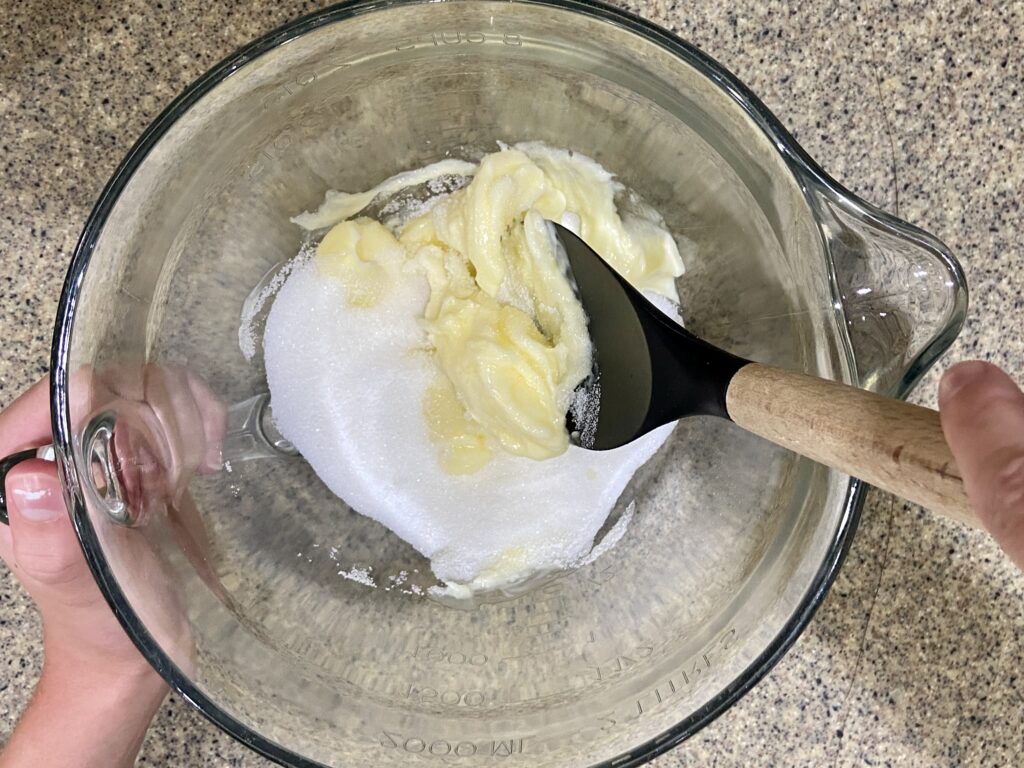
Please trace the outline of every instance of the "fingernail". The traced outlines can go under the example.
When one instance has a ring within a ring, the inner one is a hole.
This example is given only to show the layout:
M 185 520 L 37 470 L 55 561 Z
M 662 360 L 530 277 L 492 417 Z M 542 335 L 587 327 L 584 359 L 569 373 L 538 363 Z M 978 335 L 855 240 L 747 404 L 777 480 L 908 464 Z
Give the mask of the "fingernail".
M 15 506 L 19 514 L 27 520 L 40 523 L 54 521 L 67 512 L 59 485 L 46 475 L 29 474 L 17 477 L 11 489 Z
M 967 361 L 955 365 L 945 373 L 940 382 L 939 393 L 940 399 L 947 400 L 955 396 L 960 390 L 983 372 L 988 365 L 981 361 Z

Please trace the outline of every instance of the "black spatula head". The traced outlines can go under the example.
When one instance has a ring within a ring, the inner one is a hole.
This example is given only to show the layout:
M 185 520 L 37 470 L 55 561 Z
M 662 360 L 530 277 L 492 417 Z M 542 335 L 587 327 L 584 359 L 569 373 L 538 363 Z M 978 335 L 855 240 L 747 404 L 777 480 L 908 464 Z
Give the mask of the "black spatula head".
M 623 446 L 659 426 L 689 415 L 713 415 L 728 418 L 724 398 L 733 374 L 747 362 L 701 340 L 658 309 L 575 234 L 563 226 L 550 222 L 553 232 L 563 248 L 576 284 L 577 294 L 588 317 L 590 335 L 594 351 L 599 400 L 594 427 L 594 414 L 587 408 L 587 425 L 579 424 L 579 411 L 570 411 L 568 427 L 576 443 L 587 449 L 606 450 Z

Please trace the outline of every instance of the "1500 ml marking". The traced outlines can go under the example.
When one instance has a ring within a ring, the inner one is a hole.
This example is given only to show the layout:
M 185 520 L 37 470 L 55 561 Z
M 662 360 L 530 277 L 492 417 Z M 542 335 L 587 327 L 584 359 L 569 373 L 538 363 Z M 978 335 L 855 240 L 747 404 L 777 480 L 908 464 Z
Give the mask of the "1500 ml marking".
M 517 33 L 492 33 L 476 31 L 435 31 L 422 36 L 404 41 L 395 46 L 395 51 L 400 51 L 431 47 L 435 48 L 460 45 L 481 45 L 487 43 L 497 43 L 512 47 L 522 47 L 522 38 Z

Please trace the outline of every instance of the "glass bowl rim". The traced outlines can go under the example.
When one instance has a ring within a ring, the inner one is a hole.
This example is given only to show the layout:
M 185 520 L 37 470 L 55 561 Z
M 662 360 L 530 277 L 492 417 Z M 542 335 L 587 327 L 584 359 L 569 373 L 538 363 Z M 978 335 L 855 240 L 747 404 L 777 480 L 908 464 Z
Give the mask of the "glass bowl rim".
M 290 22 L 262 36 L 233 53 L 195 80 L 157 116 L 129 151 L 103 189 L 86 222 L 72 258 L 58 306 L 51 357 L 51 419 L 58 463 L 74 526 L 93 575 L 116 617 L 145 658 L 175 691 L 219 728 L 270 760 L 292 768 L 328 768 L 272 741 L 230 715 L 197 687 L 158 646 L 125 597 L 103 554 L 96 531 L 89 520 L 73 462 L 73 440 L 68 399 L 68 359 L 79 294 L 93 251 L 113 207 L 129 180 L 166 131 L 196 102 L 236 70 L 274 48 L 318 28 L 357 16 L 402 5 L 428 4 L 434 0 L 348 0 Z M 710 79 L 752 118 L 781 154 L 798 181 L 817 183 L 866 216 L 905 235 L 920 235 L 930 242 L 935 239 L 868 205 L 829 177 L 809 156 L 769 110 L 738 78 L 702 51 L 659 26 L 629 12 L 594 0 L 511 0 L 516 4 L 541 6 L 568 11 L 615 25 L 663 48 Z M 865 489 L 859 480 L 851 479 L 831 544 L 808 589 L 793 614 L 761 654 L 728 685 L 705 704 L 671 728 L 624 753 L 595 764 L 595 768 L 626 768 L 644 763 L 680 744 L 726 711 L 769 672 L 799 637 L 823 600 L 847 554 L 859 520 Z M 916 356 L 897 388 L 896 395 L 904 397 L 958 334 L 967 307 L 958 305 L 946 327 Z M 959 264 L 942 248 L 937 249 L 961 287 L 966 287 Z

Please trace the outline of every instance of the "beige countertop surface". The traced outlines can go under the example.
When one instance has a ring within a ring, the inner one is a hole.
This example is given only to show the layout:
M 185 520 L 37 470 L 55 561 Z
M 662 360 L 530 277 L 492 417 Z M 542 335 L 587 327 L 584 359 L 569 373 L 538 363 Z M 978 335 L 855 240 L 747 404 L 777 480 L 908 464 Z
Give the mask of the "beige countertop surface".
M 858 194 L 941 237 L 961 260 L 972 292 L 966 329 L 939 367 L 969 356 L 993 360 L 1024 380 L 1024 215 L 1020 202 L 1023 185 L 1024 66 L 1020 55 L 1024 8 L 1020 3 L 896 2 L 781 3 L 774 0 L 741 0 L 720 6 L 652 0 L 624 5 L 696 44 L 739 76 L 764 100 L 827 171 Z M 690 741 L 653 763 L 658 766 L 1007 766 L 1024 764 L 1024 579 L 984 534 L 967 531 L 879 492 L 871 492 L 848 561 L 808 629 L 780 664 L 738 704 Z M 318 6 L 308 2 L 257 3 L 180 0 L 79 3 L 62 0 L 2 0 L 0 15 L 0 283 L 0 406 L 47 370 L 52 325 L 62 281 L 79 232 L 103 184 L 144 126 L 187 84 L 239 45 Z M 150 731 L 138 764 L 146 766 L 263 766 L 269 764 L 214 728 L 178 698 L 171 695 Z M 4 567 L 0 581 L 0 735 L 7 737 L 28 700 L 41 663 L 38 619 L 29 600 Z M 933 404 L 937 370 L 918 389 L 918 399 Z

